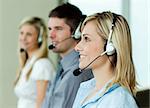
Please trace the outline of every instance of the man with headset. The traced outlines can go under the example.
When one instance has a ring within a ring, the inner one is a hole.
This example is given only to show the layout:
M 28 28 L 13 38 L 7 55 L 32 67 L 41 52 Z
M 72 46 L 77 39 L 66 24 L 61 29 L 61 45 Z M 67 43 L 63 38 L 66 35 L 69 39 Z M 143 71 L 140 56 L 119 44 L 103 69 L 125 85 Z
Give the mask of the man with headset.
M 67 3 L 54 8 L 49 14 L 49 19 L 48 23 L 49 35 L 50 40 L 51 38 L 52 43 L 49 47 L 52 51 L 60 55 L 61 59 L 60 61 L 61 69 L 58 69 L 57 74 L 55 79 L 48 90 L 46 97 L 43 103 L 43 108 L 72 108 L 73 103 L 77 92 L 81 82 L 85 81 L 92 78 L 93 76 L 91 70 L 86 70 L 89 72 L 84 72 L 78 76 L 74 76 L 73 73 L 78 67 L 79 65 L 79 55 L 74 49 L 79 40 L 78 37 L 78 31 L 74 30 L 79 29 L 78 26 L 83 18 L 84 17 L 85 17 L 79 9 L 75 6 L 71 4 Z

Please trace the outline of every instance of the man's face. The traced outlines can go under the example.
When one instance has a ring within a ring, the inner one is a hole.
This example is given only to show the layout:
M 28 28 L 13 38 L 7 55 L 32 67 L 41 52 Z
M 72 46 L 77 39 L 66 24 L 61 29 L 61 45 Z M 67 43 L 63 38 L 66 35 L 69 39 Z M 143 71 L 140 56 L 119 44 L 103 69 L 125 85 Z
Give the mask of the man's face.
M 71 30 L 70 26 L 65 23 L 65 19 L 56 17 L 50 17 L 48 22 L 49 36 L 50 39 L 53 44 L 55 44 L 55 48 L 52 50 L 57 53 L 58 53 L 63 56 L 64 55 L 69 53 L 71 49 L 72 50 L 74 47 L 76 42 L 71 38 Z

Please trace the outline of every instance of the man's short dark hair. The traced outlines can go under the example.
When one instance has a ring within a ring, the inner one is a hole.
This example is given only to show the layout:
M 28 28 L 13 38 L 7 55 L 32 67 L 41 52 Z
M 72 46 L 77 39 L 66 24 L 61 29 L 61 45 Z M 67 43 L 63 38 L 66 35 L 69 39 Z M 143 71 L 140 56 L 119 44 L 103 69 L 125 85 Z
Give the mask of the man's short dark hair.
M 56 17 L 60 18 L 65 19 L 66 24 L 70 26 L 71 30 L 72 34 L 73 33 L 79 24 L 81 20 L 83 17 L 81 10 L 77 7 L 69 3 L 65 3 L 53 9 L 49 14 L 49 18 L 52 17 Z

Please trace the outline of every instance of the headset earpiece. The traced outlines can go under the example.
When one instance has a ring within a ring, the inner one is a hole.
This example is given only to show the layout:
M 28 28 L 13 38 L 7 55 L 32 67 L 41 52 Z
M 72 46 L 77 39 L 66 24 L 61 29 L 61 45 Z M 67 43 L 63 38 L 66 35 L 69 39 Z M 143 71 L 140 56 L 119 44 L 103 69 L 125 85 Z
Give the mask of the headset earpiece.
M 38 43 L 41 44 L 43 40 L 42 38 L 43 32 L 43 26 L 42 28 L 41 26 L 40 31 L 38 38 Z
M 76 40 L 80 40 L 81 38 L 81 33 L 80 28 L 84 19 L 86 18 L 86 15 L 82 15 L 80 22 L 73 34 L 72 37 L 73 38 Z
M 102 53 L 101 54 L 102 57 L 105 53 L 106 54 L 109 56 L 113 55 L 116 51 L 116 50 L 112 42 L 107 43 L 107 41 L 104 46 L 104 52 Z
M 72 38 L 74 38 L 76 40 L 80 40 L 81 38 L 81 34 L 80 30 L 81 22 L 80 23 L 72 36 Z
M 106 50 L 105 50 L 107 55 L 110 56 L 114 54 L 115 52 L 116 51 L 114 46 L 112 42 L 109 42 L 106 46 Z
M 112 13 L 113 17 L 113 21 L 112 24 L 108 37 L 108 39 L 105 45 L 104 46 L 104 52 L 100 54 L 102 55 L 107 54 L 109 56 L 113 55 L 116 51 L 116 49 L 111 40 L 113 31 L 115 25 L 116 19 L 115 15 Z
M 81 38 L 81 33 L 79 32 L 73 35 L 71 36 L 76 40 L 80 40 Z

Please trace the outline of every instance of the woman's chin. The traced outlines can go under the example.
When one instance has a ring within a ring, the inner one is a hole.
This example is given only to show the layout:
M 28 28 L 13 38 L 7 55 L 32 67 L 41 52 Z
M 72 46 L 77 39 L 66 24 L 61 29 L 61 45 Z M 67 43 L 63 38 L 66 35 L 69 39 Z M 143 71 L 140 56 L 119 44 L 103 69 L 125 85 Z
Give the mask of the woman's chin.
M 80 63 L 79 66 L 80 69 L 84 69 L 86 66 Z

